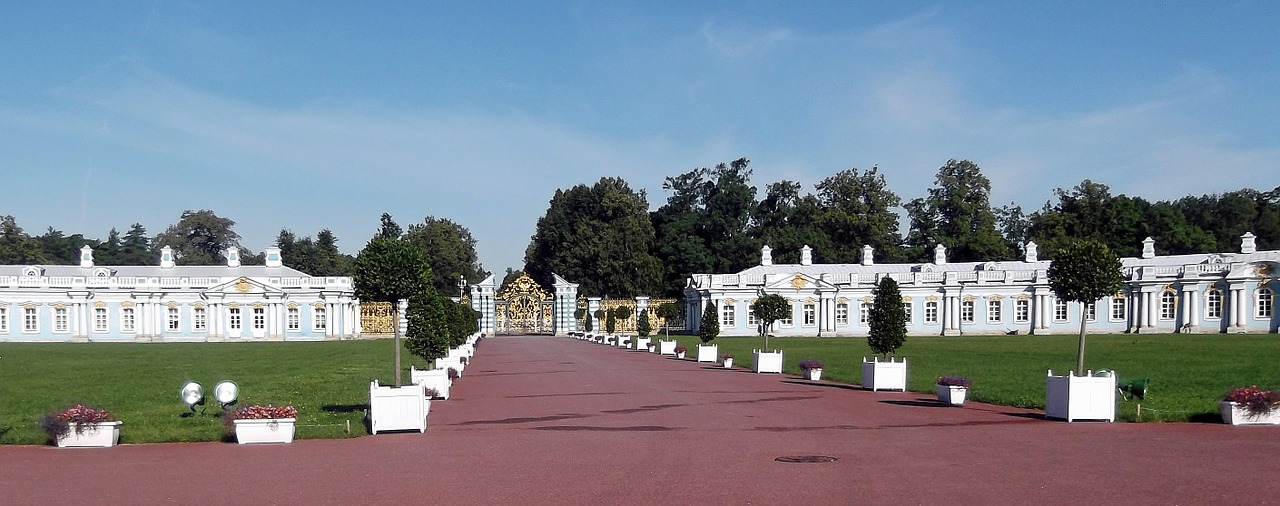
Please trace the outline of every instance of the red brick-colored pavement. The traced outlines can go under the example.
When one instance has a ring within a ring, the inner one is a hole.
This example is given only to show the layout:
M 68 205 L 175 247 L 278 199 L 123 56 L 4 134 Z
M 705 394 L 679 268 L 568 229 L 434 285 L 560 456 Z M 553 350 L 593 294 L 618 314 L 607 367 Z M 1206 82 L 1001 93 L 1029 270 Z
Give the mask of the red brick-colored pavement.
M 962 408 L 941 407 L 919 393 L 874 393 L 832 383 L 815 384 L 780 375 L 760 375 L 562 338 L 488 338 L 446 401 L 433 403 L 426 433 L 385 434 L 346 440 L 300 440 L 288 445 L 239 445 L 224 443 L 123 445 L 112 449 L 61 449 L 33 446 L 0 448 L 0 503 L 195 504 L 976 504 L 1199 504 L 1280 503 L 1280 427 L 1233 427 L 1217 424 L 1066 423 L 1044 420 L 1035 412 L 971 403 Z M 839 458 L 834 463 L 776 463 L 776 456 L 823 455 Z

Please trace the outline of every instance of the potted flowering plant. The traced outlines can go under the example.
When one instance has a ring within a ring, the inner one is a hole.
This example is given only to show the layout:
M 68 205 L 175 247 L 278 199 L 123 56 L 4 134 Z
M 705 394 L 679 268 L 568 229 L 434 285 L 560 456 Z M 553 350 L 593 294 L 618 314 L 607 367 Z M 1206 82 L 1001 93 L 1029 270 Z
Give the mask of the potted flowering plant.
M 720 357 L 723 362 L 725 368 L 732 368 L 734 357 L 730 354 L 722 354 Z
M 1280 390 L 1263 390 L 1254 385 L 1249 387 L 1236 388 L 1226 394 L 1220 403 L 1220 412 L 1224 422 L 1233 425 L 1272 424 L 1280 424 Z
M 963 405 L 965 401 L 968 389 L 971 385 L 970 379 L 963 376 L 943 376 L 938 378 L 935 387 L 935 391 L 939 401 L 946 404 L 957 406 Z
M 682 359 L 684 358 L 687 351 L 686 347 L 682 345 L 677 345 L 674 349 L 675 354 L 677 358 Z
M 55 443 L 60 447 L 109 447 L 118 444 L 120 423 L 108 410 L 78 404 L 70 408 L 56 413 L 48 413 L 42 418 L 41 426 Z
M 823 368 L 823 364 L 821 361 L 814 359 L 806 359 L 799 362 L 799 366 L 803 373 L 804 378 L 808 380 L 816 381 L 820 380 Z
M 292 443 L 297 415 L 297 410 L 291 406 L 280 406 L 255 404 L 240 408 L 228 413 L 228 417 L 231 422 L 230 427 L 239 444 L 264 443 Z

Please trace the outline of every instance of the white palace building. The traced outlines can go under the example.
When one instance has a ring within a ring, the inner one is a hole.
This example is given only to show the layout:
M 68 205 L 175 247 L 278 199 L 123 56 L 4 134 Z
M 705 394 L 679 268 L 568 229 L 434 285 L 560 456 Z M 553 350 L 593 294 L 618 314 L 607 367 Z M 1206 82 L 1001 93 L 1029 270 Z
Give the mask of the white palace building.
M 770 334 L 789 336 L 856 336 L 868 334 L 868 310 L 877 281 L 887 275 L 899 282 L 909 335 L 1014 334 L 1078 333 L 1081 314 L 1079 305 L 1055 298 L 1048 284 L 1049 261 L 1038 260 L 1036 244 L 1028 242 L 1024 261 L 947 263 L 945 247 L 938 245 L 932 264 L 874 264 L 872 247 L 864 247 L 861 264 L 813 264 L 809 246 L 801 250 L 801 264 L 772 264 L 770 247 L 763 247 L 760 265 L 734 274 L 697 274 L 690 277 L 685 289 L 687 329 L 696 331 L 707 303 L 715 304 L 722 336 L 756 336 L 760 326 L 749 306 L 762 294 L 778 294 L 792 301 L 792 317 L 774 324 Z M 1152 238 L 1145 239 L 1141 258 L 1121 258 L 1125 288 L 1087 307 L 1088 328 L 1093 332 L 1130 333 L 1276 333 L 1280 323 L 1276 310 L 1280 251 L 1256 251 L 1254 234 L 1243 235 L 1239 253 L 1201 254 L 1157 256 Z
M 171 248 L 162 248 L 159 266 L 95 266 L 91 247 L 83 247 L 79 265 L 22 266 L 0 265 L 0 342 L 57 342 L 298 341 L 353 338 L 359 335 L 359 306 L 350 277 L 313 277 L 292 268 L 283 267 L 279 248 L 267 248 L 265 266 L 241 266 L 237 248 L 226 251 L 226 266 L 177 266 Z

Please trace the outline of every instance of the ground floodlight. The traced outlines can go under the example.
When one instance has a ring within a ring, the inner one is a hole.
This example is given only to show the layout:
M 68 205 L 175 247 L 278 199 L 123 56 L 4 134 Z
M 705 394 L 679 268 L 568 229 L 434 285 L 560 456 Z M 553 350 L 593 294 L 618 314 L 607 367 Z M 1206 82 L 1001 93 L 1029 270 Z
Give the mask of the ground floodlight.
M 223 409 L 237 402 L 238 392 L 238 388 L 236 384 L 229 380 L 225 380 L 218 383 L 215 387 L 215 398 L 220 404 Z
M 182 388 L 180 392 L 180 399 L 189 406 L 194 413 L 196 405 L 204 405 L 204 400 L 203 391 L 201 385 L 195 382 L 187 382 Z

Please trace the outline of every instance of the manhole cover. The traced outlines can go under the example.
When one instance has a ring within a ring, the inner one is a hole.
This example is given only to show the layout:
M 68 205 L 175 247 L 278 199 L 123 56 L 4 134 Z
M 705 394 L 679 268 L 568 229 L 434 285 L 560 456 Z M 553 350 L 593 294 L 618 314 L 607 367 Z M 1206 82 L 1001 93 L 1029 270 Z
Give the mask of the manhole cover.
M 783 456 L 775 458 L 775 461 L 786 463 L 826 463 L 838 461 L 838 458 L 830 456 L 814 455 L 802 455 L 800 456 Z

